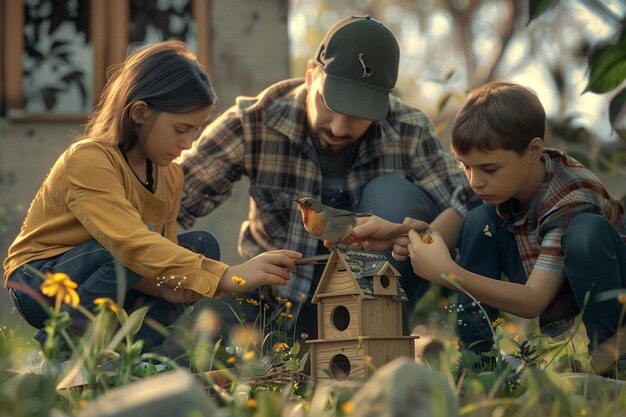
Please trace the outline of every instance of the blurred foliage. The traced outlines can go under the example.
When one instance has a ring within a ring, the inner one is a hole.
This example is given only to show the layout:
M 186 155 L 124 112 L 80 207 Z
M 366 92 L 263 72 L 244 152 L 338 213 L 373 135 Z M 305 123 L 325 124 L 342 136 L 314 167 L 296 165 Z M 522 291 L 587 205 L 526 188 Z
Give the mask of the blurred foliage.
M 368 14 L 383 21 L 397 37 L 401 48 L 400 76 L 393 94 L 432 116 L 445 148 L 449 142 L 452 122 L 469 89 L 490 81 L 503 80 L 520 82 L 537 91 L 548 112 L 547 144 L 567 152 L 585 156 L 584 160 L 592 170 L 602 173 L 626 174 L 625 156 L 626 150 L 626 91 L 623 87 L 626 74 L 626 35 L 623 28 L 626 17 L 626 5 L 623 0 L 573 0 L 565 2 L 554 0 L 432 0 L 425 1 L 399 0 L 380 2 L 370 0 L 290 0 L 290 34 L 293 76 L 303 76 L 306 62 L 313 54 L 325 32 L 335 20 L 343 16 Z
M 626 17 L 623 17 L 619 22 L 620 32 L 614 38 L 604 42 L 589 50 L 588 57 L 589 74 L 587 85 L 583 92 L 588 91 L 599 94 L 609 93 L 622 87 L 626 78 L 626 31 L 624 27 Z M 609 116 L 612 127 L 617 127 L 626 115 L 626 87 L 620 89 L 611 100 L 609 108 Z M 529 0 L 529 23 L 540 16 L 546 11 L 557 4 L 559 0 Z

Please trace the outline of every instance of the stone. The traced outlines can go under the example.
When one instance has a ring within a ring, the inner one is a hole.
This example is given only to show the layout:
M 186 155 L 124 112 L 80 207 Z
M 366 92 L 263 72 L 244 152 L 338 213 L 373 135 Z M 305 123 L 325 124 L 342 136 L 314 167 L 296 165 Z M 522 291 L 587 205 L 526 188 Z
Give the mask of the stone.
M 203 390 L 198 382 L 187 370 L 177 369 L 146 378 L 122 387 L 112 389 L 91 403 L 79 412 L 78 417 L 161 417 L 184 416 L 206 417 L 218 415 L 218 408 L 210 399 L 208 393 Z
M 459 408 L 458 401 L 448 379 L 441 373 L 425 365 L 416 363 L 408 358 L 398 358 L 379 368 L 369 380 L 354 395 L 350 401 L 354 407 L 351 416 L 366 417 L 459 417 Z

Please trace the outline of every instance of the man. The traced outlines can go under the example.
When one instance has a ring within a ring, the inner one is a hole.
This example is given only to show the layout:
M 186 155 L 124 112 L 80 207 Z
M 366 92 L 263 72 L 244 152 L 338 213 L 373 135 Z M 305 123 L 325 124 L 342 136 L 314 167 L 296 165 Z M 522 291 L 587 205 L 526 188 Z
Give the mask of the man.
M 250 215 L 241 230 L 239 250 L 242 257 L 249 258 L 269 249 L 287 248 L 301 252 L 305 256 L 328 253 L 327 249 L 304 229 L 295 199 L 308 196 L 315 197 L 328 206 L 344 209 L 371 212 L 390 221 L 401 222 L 406 216 L 429 222 L 449 206 L 453 190 L 467 181 L 455 162 L 442 148 L 433 124 L 427 115 L 390 95 L 396 83 L 399 63 L 399 48 L 395 37 L 383 24 L 372 18 L 351 16 L 340 20 L 326 33 L 313 59 L 309 61 L 304 79 L 285 80 L 272 85 L 255 97 L 239 97 L 233 106 L 207 127 L 191 149 L 182 154 L 181 165 L 186 175 L 179 223 L 184 227 L 191 227 L 197 217 L 206 215 L 227 199 L 235 183 L 244 175 L 250 179 Z M 309 303 L 325 265 L 301 265 L 284 288 L 268 289 L 265 299 L 273 309 L 277 307 L 277 298 L 292 300 L 297 315 L 295 336 L 305 333 L 312 339 L 317 335 L 316 306 Z M 416 302 L 427 289 L 427 283 L 414 275 L 409 262 L 399 263 L 388 257 L 403 275 L 402 284 L 410 300 L 404 305 L 405 333 L 409 332 L 408 323 Z

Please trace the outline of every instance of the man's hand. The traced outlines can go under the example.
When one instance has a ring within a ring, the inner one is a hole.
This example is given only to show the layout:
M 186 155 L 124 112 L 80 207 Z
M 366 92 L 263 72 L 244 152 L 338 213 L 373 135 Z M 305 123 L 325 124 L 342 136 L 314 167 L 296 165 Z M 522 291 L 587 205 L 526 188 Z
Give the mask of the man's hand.
M 425 231 L 429 227 L 428 223 L 410 218 L 405 218 L 402 224 L 394 223 L 376 216 L 358 219 L 357 225 L 347 239 L 351 246 L 375 250 L 384 251 L 390 250 L 398 238 L 407 234 L 409 230 Z M 334 242 L 330 242 L 324 241 L 325 247 L 331 247 Z

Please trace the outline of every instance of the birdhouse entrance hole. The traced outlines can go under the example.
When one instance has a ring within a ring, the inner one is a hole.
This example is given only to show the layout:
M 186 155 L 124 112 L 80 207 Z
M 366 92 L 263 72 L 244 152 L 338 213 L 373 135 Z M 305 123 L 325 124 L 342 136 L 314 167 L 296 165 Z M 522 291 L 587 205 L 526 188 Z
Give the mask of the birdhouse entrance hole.
M 345 306 L 338 306 L 333 309 L 331 316 L 333 325 L 338 331 L 343 331 L 349 327 L 350 321 L 350 313 Z
M 382 275 L 380 278 L 380 283 L 383 288 L 388 288 L 391 282 L 389 277 L 386 275 Z
M 338 380 L 342 380 L 347 379 L 351 371 L 351 366 L 350 361 L 347 356 L 341 354 L 333 356 L 329 363 L 330 371 L 333 377 Z

